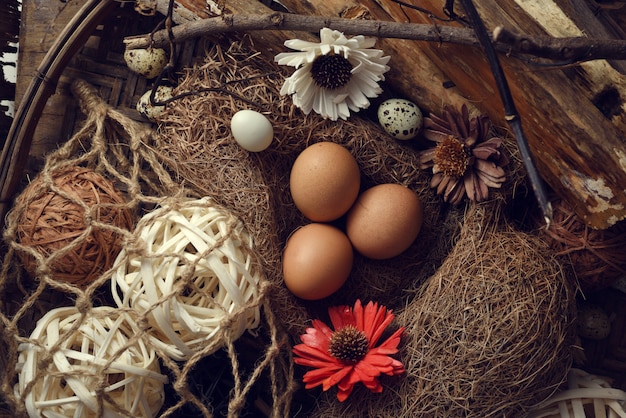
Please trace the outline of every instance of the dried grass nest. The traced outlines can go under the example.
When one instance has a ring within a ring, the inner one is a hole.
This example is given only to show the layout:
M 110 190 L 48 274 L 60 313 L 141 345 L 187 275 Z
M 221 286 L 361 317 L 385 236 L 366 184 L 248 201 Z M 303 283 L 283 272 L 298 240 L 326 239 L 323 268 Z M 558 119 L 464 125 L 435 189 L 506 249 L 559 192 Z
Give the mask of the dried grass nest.
M 357 391 L 343 404 L 336 403 L 331 394 L 324 396 L 313 416 L 374 417 L 470 417 L 523 416 L 532 406 L 549 397 L 566 378 L 571 364 L 575 314 L 575 288 L 568 283 L 562 270 L 541 239 L 515 230 L 508 226 L 498 228 L 488 212 L 494 209 L 488 205 L 480 205 L 466 217 L 460 238 L 440 268 L 398 314 L 397 323 L 407 328 L 401 346 L 401 357 L 408 374 L 400 379 L 386 381 L 389 386 L 379 395 L 371 397 Z
M 272 58 L 256 51 L 249 38 L 244 36 L 240 39 L 217 41 L 208 48 L 204 62 L 184 71 L 174 94 L 205 90 L 203 94 L 193 94 L 169 104 L 159 120 L 158 151 L 164 162 L 185 186 L 203 196 L 209 196 L 241 218 L 253 237 L 266 276 L 273 286 L 271 301 L 274 310 L 292 336 L 297 337 L 311 318 L 326 311 L 328 305 L 354 303 L 355 299 L 374 300 L 393 309 L 403 305 L 408 290 L 418 288 L 434 271 L 450 248 L 463 211 L 448 208 L 430 188 L 430 173 L 419 169 L 419 150 L 408 142 L 398 141 L 388 135 L 376 124 L 360 115 L 336 122 L 326 120 L 315 114 L 304 115 L 293 104 L 290 97 L 279 95 L 285 75 Z M 297 228 L 308 222 L 295 206 L 289 193 L 289 173 L 295 159 L 307 146 L 320 141 L 336 142 L 347 148 L 357 160 L 361 171 L 362 189 L 384 183 L 395 183 L 405 185 L 417 193 L 423 203 L 424 213 L 423 227 L 416 242 L 400 256 L 387 260 L 370 260 L 356 254 L 352 274 L 341 290 L 321 303 L 310 303 L 297 299 L 282 285 L 281 252 L 287 237 Z M 237 111 L 245 108 L 261 111 L 269 118 L 274 128 L 274 142 L 267 150 L 257 153 L 247 152 L 237 145 L 230 131 L 230 120 Z M 511 155 L 510 183 L 500 191 L 510 190 L 520 181 L 521 165 L 515 155 Z

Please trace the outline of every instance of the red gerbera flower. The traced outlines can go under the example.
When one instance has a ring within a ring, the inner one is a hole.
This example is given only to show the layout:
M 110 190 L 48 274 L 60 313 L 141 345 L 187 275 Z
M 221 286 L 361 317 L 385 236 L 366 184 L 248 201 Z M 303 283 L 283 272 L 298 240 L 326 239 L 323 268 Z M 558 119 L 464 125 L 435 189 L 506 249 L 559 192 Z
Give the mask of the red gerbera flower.
M 389 356 L 398 352 L 398 346 L 404 327 L 400 328 L 381 344 L 376 346 L 384 331 L 394 318 L 393 313 L 384 306 L 370 301 L 364 308 L 358 299 L 353 308 L 349 306 L 330 307 L 328 311 L 334 330 L 318 319 L 312 321 L 313 328 L 307 328 L 306 333 L 301 336 L 302 344 L 296 345 L 293 349 L 295 364 L 316 368 L 304 374 L 303 381 L 307 389 L 322 385 L 324 392 L 336 384 L 338 389 L 337 397 L 342 403 L 350 395 L 356 383 L 361 382 L 374 393 L 381 393 L 383 388 L 379 380 L 380 374 L 397 375 L 404 373 L 405 369 L 401 362 Z

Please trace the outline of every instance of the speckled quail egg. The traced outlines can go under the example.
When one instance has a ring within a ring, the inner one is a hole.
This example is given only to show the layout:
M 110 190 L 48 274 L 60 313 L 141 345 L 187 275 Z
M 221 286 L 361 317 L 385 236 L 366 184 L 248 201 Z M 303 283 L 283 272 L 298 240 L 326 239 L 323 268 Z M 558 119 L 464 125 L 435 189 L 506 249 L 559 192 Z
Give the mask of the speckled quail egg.
M 389 99 L 380 104 L 377 114 L 379 122 L 385 131 L 395 138 L 402 140 L 409 140 L 417 136 L 423 124 L 423 116 L 421 111 L 417 105 L 409 100 L 395 98 Z
M 124 59 L 129 69 L 138 74 L 148 79 L 156 78 L 168 63 L 168 54 L 164 49 L 158 48 L 149 48 L 147 49 L 127 49 L 124 53 Z
M 165 109 L 165 105 L 155 105 L 150 102 L 150 98 L 151 90 L 149 90 L 141 96 L 136 105 L 136 108 L 139 113 L 151 121 L 156 122 Z M 159 85 L 155 93 L 155 100 L 158 102 L 162 102 L 172 98 L 173 96 L 173 88 L 169 86 Z
M 595 340 L 601 340 L 608 337 L 611 331 L 610 319 L 603 309 L 597 306 L 586 304 L 579 308 L 577 322 L 577 328 L 579 336 L 583 338 Z

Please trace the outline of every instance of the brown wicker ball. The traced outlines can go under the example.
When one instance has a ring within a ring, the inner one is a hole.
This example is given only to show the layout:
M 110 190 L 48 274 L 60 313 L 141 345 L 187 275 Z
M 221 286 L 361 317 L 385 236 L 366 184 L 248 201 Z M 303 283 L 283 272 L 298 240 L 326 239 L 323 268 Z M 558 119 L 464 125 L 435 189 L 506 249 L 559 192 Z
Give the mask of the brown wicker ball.
M 557 256 L 562 264 L 570 269 L 569 273 L 575 277 L 583 293 L 588 293 L 600 290 L 608 287 L 626 273 L 626 227 L 620 223 L 606 230 L 593 229 L 582 221 L 568 204 L 560 199 L 555 199 L 553 203 L 554 215 L 549 229 L 542 228 L 540 234 Z
M 133 222 L 132 211 L 125 205 L 125 200 L 115 188 L 113 183 L 91 169 L 75 166 L 52 171 L 49 176 L 40 175 L 26 188 L 16 201 L 14 210 L 19 217 L 16 232 L 18 242 L 24 246 L 33 249 L 44 258 L 35 257 L 28 249 L 18 252 L 26 270 L 33 276 L 38 276 L 38 269 L 48 270 L 52 278 L 84 286 L 90 283 L 111 266 L 121 248 L 122 234 L 118 227 L 127 230 L 131 229 Z

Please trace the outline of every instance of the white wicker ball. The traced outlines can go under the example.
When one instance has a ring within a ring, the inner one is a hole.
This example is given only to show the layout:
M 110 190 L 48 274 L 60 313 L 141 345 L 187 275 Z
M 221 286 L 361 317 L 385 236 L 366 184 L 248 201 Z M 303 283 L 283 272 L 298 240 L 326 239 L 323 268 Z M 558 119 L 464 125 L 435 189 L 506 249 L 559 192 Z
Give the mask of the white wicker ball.
M 100 416 L 111 417 L 133 416 L 138 417 L 155 417 L 164 403 L 164 385 L 169 380 L 161 372 L 155 350 L 147 346 L 142 338 L 135 338 L 141 331 L 128 314 L 111 307 L 96 307 L 82 319 L 77 307 L 63 307 L 52 310 L 39 320 L 30 337 L 30 342 L 19 344 L 18 381 L 15 387 L 16 395 L 22 397 L 30 417 L 63 417 L 84 418 Z M 104 395 L 95 393 L 98 387 L 104 390 Z
M 209 354 L 223 347 L 226 337 L 235 340 L 246 330 L 256 329 L 260 320 L 259 294 L 260 268 L 254 261 L 252 239 L 239 220 L 208 198 L 197 200 L 169 200 L 140 220 L 134 233 L 136 240 L 133 248 L 124 247 L 115 263 L 119 265 L 112 279 L 112 289 L 115 301 L 121 307 L 130 307 L 146 315 L 152 328 L 151 342 L 175 360 L 185 360 L 202 348 Z

